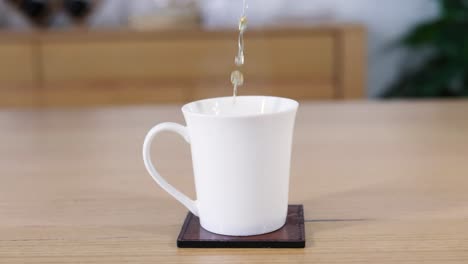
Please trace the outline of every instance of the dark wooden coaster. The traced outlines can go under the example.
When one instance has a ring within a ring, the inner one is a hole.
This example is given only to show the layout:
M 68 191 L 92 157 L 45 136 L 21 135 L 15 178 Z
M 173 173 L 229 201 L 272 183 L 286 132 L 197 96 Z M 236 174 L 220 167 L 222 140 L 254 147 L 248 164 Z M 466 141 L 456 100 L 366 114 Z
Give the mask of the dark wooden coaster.
M 267 234 L 243 237 L 218 235 L 205 230 L 200 225 L 199 218 L 189 212 L 182 227 L 181 231 L 177 240 L 177 246 L 180 248 L 305 248 L 305 239 L 303 205 L 289 205 L 288 210 L 288 214 L 286 223 L 281 229 Z

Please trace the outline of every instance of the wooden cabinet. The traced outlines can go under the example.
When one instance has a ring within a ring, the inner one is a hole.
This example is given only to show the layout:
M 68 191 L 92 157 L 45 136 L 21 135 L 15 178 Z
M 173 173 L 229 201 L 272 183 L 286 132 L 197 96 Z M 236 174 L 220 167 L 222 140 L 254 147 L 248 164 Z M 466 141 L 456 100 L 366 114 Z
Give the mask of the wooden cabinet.
M 23 68 L 19 63 L 28 64 L 26 71 L 18 74 L 30 76 L 30 89 L 40 93 L 40 104 L 48 106 L 156 103 L 167 102 L 183 102 L 216 96 L 228 96 L 233 91 L 229 81 L 230 72 L 234 69 L 237 36 L 236 32 L 179 31 L 175 32 L 73 32 L 33 34 L 31 45 L 14 47 L 15 51 L 7 51 L 0 46 L 0 55 L 8 52 L 9 60 L 14 64 L 16 56 L 20 58 L 16 67 Z M 246 35 L 246 63 L 243 69 L 246 83 L 239 91 L 240 95 L 259 94 L 285 96 L 297 99 L 337 99 L 363 97 L 365 72 L 365 32 L 360 26 L 323 26 L 307 29 L 252 31 Z M 19 82 L 21 77 L 9 82 L 6 78 L 0 77 L 0 94 L 16 85 L 15 80 Z M 27 105 L 36 103 L 26 100 L 17 104 Z M 0 67 L 8 67 L 4 63 L 0 62 Z
M 0 106 L 33 105 L 37 104 L 39 99 L 36 84 L 38 84 L 38 79 L 37 72 L 35 69 L 36 63 L 34 51 L 34 47 L 32 38 L 26 37 L 20 37 L 14 36 L 10 39 L 8 35 L 0 38 Z

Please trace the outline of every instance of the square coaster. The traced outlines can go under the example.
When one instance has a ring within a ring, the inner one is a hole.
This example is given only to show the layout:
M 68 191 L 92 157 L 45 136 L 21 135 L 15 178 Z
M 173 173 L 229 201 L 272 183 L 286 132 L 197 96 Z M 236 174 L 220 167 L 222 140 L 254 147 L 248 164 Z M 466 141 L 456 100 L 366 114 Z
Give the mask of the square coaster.
M 259 235 L 242 237 L 218 235 L 205 230 L 200 225 L 199 218 L 189 212 L 182 227 L 181 231 L 177 240 L 177 246 L 180 248 L 305 248 L 305 239 L 303 205 L 289 205 L 286 223 L 281 229 L 270 233 Z

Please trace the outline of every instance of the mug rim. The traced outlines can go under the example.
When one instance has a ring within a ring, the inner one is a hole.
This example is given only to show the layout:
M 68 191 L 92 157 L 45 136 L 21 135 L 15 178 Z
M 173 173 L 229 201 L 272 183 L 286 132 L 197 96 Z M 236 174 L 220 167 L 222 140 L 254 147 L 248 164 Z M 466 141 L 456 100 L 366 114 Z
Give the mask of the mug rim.
M 244 115 L 216 115 L 203 113 L 199 113 L 189 110 L 189 106 L 194 104 L 223 99 L 228 99 L 233 97 L 231 96 L 217 97 L 198 100 L 190 102 L 186 104 L 181 107 L 182 113 L 200 117 L 221 118 L 241 118 L 262 117 L 276 115 L 286 113 L 297 111 L 299 104 L 297 101 L 289 98 L 273 96 L 252 95 L 250 96 L 237 96 L 236 99 L 249 98 L 262 98 L 277 99 L 291 103 L 286 109 L 271 113 L 265 113 L 261 114 L 257 113 Z

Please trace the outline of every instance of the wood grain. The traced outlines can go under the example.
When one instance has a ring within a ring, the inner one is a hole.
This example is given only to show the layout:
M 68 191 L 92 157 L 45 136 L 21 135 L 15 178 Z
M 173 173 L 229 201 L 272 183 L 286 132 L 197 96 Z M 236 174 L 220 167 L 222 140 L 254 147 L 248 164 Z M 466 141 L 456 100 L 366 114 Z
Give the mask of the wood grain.
M 307 246 L 304 250 L 176 249 L 175 241 L 186 213 L 185 209 L 157 186 L 145 171 L 141 156 L 141 145 L 145 134 L 154 124 L 165 121 L 184 122 L 178 106 L 102 108 L 80 110 L 0 111 L 0 248 L 0 263 L 287 263 L 468 263 L 468 164 L 468 140 L 467 101 L 442 102 L 342 103 L 303 103 L 298 114 L 292 164 L 290 202 L 305 204 Z M 153 155 L 161 173 L 183 191 L 194 197 L 194 190 L 189 146 L 176 135 L 167 134 L 155 141 Z

